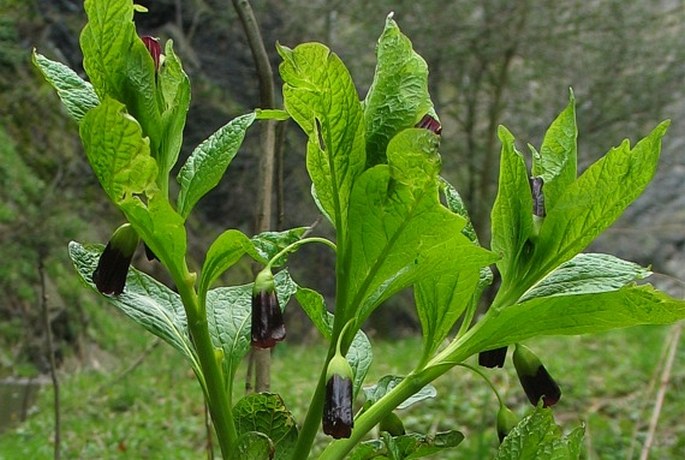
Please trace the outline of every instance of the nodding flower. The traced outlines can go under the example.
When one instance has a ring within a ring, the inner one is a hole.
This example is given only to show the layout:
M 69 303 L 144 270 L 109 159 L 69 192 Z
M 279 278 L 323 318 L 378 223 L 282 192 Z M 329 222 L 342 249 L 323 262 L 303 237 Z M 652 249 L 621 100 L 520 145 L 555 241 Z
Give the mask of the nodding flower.
M 252 296 L 251 335 L 251 342 L 253 346 L 260 348 L 273 348 L 277 342 L 284 340 L 286 335 L 285 325 L 275 289 L 274 277 L 268 266 L 257 275 L 254 283 Z
M 118 295 L 123 292 L 129 267 L 134 253 L 139 241 L 138 235 L 129 223 L 125 223 L 116 229 L 107 245 L 99 258 L 98 265 L 93 273 L 92 278 L 99 292 L 108 295 Z
M 158 39 L 154 37 L 145 35 L 141 37 L 141 39 L 145 45 L 149 52 L 154 62 L 155 66 L 155 72 L 160 71 L 159 70 L 163 57 L 161 46 Z
M 345 438 L 350 438 L 353 425 L 353 385 L 352 380 L 353 376 L 353 372 L 346 358 L 339 354 L 339 350 L 331 360 L 328 365 L 326 378 L 327 380 L 322 421 L 323 429 L 324 433 L 336 439 Z
M 414 127 L 419 128 L 427 129 L 431 131 L 436 135 L 440 135 L 442 131 L 442 127 L 439 121 L 430 114 L 425 114 L 419 122 Z
M 493 368 L 497 367 L 502 368 L 504 365 L 508 348 L 509 347 L 505 346 L 500 348 L 490 350 L 486 350 L 479 353 L 478 357 L 478 361 L 479 365 L 484 367 Z
M 501 444 L 504 439 L 513 429 L 517 425 L 519 421 L 518 417 L 505 405 L 501 403 L 497 416 L 497 421 L 496 426 L 498 437 Z
M 519 380 L 531 404 L 537 405 L 541 398 L 543 402 L 543 407 L 547 407 L 555 405 L 559 400 L 561 396 L 561 392 L 560 388 L 556 382 L 550 375 L 538 357 L 529 349 L 523 345 L 517 344 L 513 354 L 513 360 Z
M 544 197 L 542 189 L 543 189 L 544 181 L 542 177 L 530 177 L 529 180 L 533 202 L 533 215 L 537 217 L 545 217 L 546 213 Z

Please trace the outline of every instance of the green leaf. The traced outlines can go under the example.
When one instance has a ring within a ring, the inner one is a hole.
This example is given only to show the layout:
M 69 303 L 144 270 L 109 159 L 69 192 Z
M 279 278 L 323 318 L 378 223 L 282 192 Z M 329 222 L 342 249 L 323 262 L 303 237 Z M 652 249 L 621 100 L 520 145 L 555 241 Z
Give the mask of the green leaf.
M 246 355 L 250 348 L 251 338 L 251 303 L 253 283 L 246 285 L 216 288 L 208 291 L 206 299 L 207 317 L 209 325 L 209 330 L 215 345 L 223 350 L 226 375 L 231 381 L 242 358 Z M 284 309 L 290 298 L 295 292 L 297 287 L 285 269 L 275 274 L 276 291 L 280 307 Z
M 442 344 L 443 340 L 447 337 L 457 320 L 474 300 L 477 291 L 480 274 L 479 269 L 461 270 L 456 268 L 454 272 L 440 275 L 423 280 L 415 285 L 414 294 L 417 312 L 422 329 L 423 357 L 428 359 Z
M 356 181 L 350 205 L 350 257 L 351 261 L 348 303 L 352 309 L 346 315 L 349 319 L 355 315 L 362 322 L 384 300 L 399 290 L 423 279 L 444 273 L 481 268 L 492 261 L 492 254 L 474 244 L 460 232 L 466 223 L 463 218 L 453 213 L 440 204 L 438 197 L 438 181 L 439 159 L 437 152 L 437 136 L 427 130 L 411 128 L 403 131 L 392 139 L 388 147 L 388 165 L 378 165 L 364 172 Z
M 238 230 L 234 229 L 229 229 L 221 234 L 211 245 L 207 252 L 202 269 L 198 292 L 199 298 L 204 298 L 211 284 L 229 268 L 239 261 L 242 256 L 246 253 L 247 249 L 251 244 L 248 237 Z
M 498 312 L 489 313 L 464 336 L 460 351 L 467 355 L 484 350 L 497 348 L 526 340 L 532 337 L 543 335 L 574 335 L 594 333 L 639 325 L 660 324 L 669 324 L 685 318 L 685 300 L 675 299 L 649 285 L 640 286 L 628 285 L 617 290 L 571 295 L 557 295 L 534 298 L 502 309 Z
M 161 139 L 159 153 L 157 157 L 161 173 L 167 176 L 177 161 L 182 145 L 186 117 L 190 102 L 191 93 L 189 80 L 178 57 L 173 50 L 173 43 L 170 39 L 165 46 L 165 60 L 158 73 L 158 84 L 157 89 L 161 94 L 163 102 L 161 117 L 161 124 L 164 130 L 164 134 Z
M 119 204 L 128 197 L 151 192 L 155 187 L 155 179 L 157 175 L 157 166 L 155 161 L 150 155 L 149 142 L 147 138 L 143 138 L 141 127 L 136 120 L 126 113 L 124 104 L 106 96 L 101 104 L 87 113 L 82 120 L 80 126 L 80 134 L 88 160 L 104 190 L 115 204 Z
M 578 179 L 567 188 L 554 207 L 550 209 L 540 229 L 539 242 L 535 249 L 535 258 L 539 267 L 536 274 L 545 274 L 554 267 L 568 260 L 581 251 L 616 220 L 623 212 L 644 190 L 655 174 L 661 148 L 661 140 L 669 125 L 668 121 L 660 124 L 631 150 L 628 140 L 611 150 L 602 158 L 589 167 Z
M 135 322 L 153 334 L 164 340 L 188 359 L 197 375 L 202 375 L 198 360 L 187 332 L 187 322 L 184 308 L 179 295 L 150 276 L 131 267 L 128 274 L 124 292 L 117 296 L 101 296 Z M 100 255 L 103 249 L 101 245 L 92 245 L 84 246 L 77 242 L 71 241 L 68 248 L 69 255 L 79 276 L 92 290 L 99 293 L 92 279 L 92 275 L 97 266 Z
M 377 60 L 374 79 L 365 100 L 364 118 L 366 126 L 366 137 L 367 167 L 386 162 L 386 148 L 391 138 L 403 129 L 415 126 L 426 113 L 433 112 L 433 105 L 428 92 L 428 67 L 423 58 L 413 50 L 411 41 L 402 34 L 391 13 L 387 18 L 384 30 L 379 39 L 376 50 Z
M 637 264 L 620 259 L 611 255 L 590 253 L 588 254 L 579 254 L 569 261 L 565 262 L 535 285 L 521 297 L 520 302 L 538 297 L 606 292 L 618 289 L 634 281 L 644 279 L 651 275 L 650 271 Z
M 156 158 L 163 135 L 160 125 L 160 109 L 156 98 L 155 64 L 143 42 L 138 36 L 133 21 L 133 4 L 131 0 L 86 0 L 83 5 L 89 20 L 81 33 L 80 42 L 84 57 L 83 64 L 96 93 L 101 100 L 110 97 L 126 105 L 128 112 L 141 124 L 143 131 L 152 141 L 152 153 Z
M 514 146 L 514 137 L 506 128 L 500 126 L 498 132 L 499 137 L 502 144 L 498 192 L 491 214 L 492 235 L 491 240 L 491 250 L 500 256 L 497 266 L 501 274 L 504 283 L 516 278 L 515 270 L 523 268 L 522 252 L 527 241 L 533 230 L 532 201 L 527 170 L 524 159 Z
M 275 459 L 283 459 L 290 458 L 297 440 L 298 432 L 295 420 L 279 395 L 267 393 L 245 395 L 233 408 L 233 414 L 239 437 L 250 432 L 258 432 L 267 436 L 272 442 L 275 449 Z
M 529 415 L 524 418 L 504 439 L 495 458 L 497 460 L 523 460 L 536 459 L 565 460 L 574 460 L 579 458 L 583 437 L 584 427 L 580 426 L 572 431 L 568 436 L 564 436 L 560 428 L 556 425 L 551 409 L 538 407 Z
M 34 49 L 32 56 L 33 63 L 40 71 L 46 80 L 56 91 L 70 116 L 79 123 L 89 110 L 95 107 L 99 104 L 99 100 L 91 84 L 83 80 L 69 67 L 61 63 L 53 61 L 38 53 Z
M 444 450 L 456 447 L 464 440 L 464 436 L 461 432 L 453 430 L 427 435 L 416 433 L 412 433 L 393 437 L 384 432 L 383 438 L 360 443 L 346 458 L 350 460 L 407 460 L 421 458 L 436 454 Z
M 238 441 L 236 446 L 230 457 L 231 460 L 271 460 L 275 452 L 274 445 L 268 436 L 260 432 L 251 431 L 243 433 L 238 437 Z
M 296 294 L 296 299 L 317 329 L 326 339 L 330 340 L 332 335 L 334 316 L 327 310 L 323 296 L 316 291 L 298 286 Z M 373 356 L 372 348 L 367 336 L 362 330 L 358 330 L 347 352 L 346 357 L 354 373 L 354 379 L 353 383 L 354 395 L 358 393 L 362 386 L 372 362 Z
M 462 233 L 474 243 L 479 244 L 478 238 L 465 205 L 458 191 L 451 184 L 441 177 L 440 180 L 440 190 L 445 198 L 447 208 L 456 214 L 462 217 L 466 220 L 466 224 L 462 230 Z
M 274 257 L 282 250 L 291 244 L 303 238 L 304 234 L 309 230 L 309 227 L 297 227 L 285 231 L 277 232 L 263 232 L 253 237 L 251 240 L 253 250 L 250 250 L 250 255 L 256 260 L 265 264 Z M 287 254 L 278 258 L 271 266 L 278 267 L 284 265 L 287 260 Z
M 178 196 L 178 210 L 182 217 L 187 218 L 195 204 L 208 192 L 218 184 L 242 143 L 247 130 L 255 120 L 255 113 L 250 113 L 235 118 L 214 133 L 194 150 L 179 172 L 177 179 L 181 187 Z
M 577 133 L 575 107 L 575 99 L 571 90 L 569 97 L 569 104 L 557 117 L 546 131 L 539 154 L 533 150 L 532 176 L 543 178 L 544 184 L 543 191 L 546 208 L 548 210 L 552 209 L 566 189 L 575 181 L 577 170 Z
M 171 206 L 166 198 L 157 192 L 145 203 L 136 196 L 129 197 L 118 205 L 139 235 L 157 257 L 174 275 L 179 277 L 186 276 L 187 270 L 185 258 L 186 257 L 187 241 L 183 219 Z
M 286 110 L 308 136 L 307 153 L 307 168 L 313 184 L 313 192 L 325 215 L 331 217 L 339 233 L 346 225 L 348 204 L 352 186 L 356 178 L 364 170 L 365 156 L 364 122 L 361 103 L 349 72 L 340 59 L 325 46 L 317 43 L 308 43 L 297 46 L 294 50 L 279 46 L 278 50 L 283 60 L 279 68 L 283 82 L 283 96 Z
M 367 402 L 373 405 L 384 396 L 388 393 L 402 381 L 404 377 L 392 375 L 385 375 L 379 379 L 377 383 L 369 387 L 363 388 L 364 395 Z M 433 385 L 428 384 L 397 406 L 396 410 L 402 410 L 422 401 L 435 398 L 437 395 L 437 391 Z

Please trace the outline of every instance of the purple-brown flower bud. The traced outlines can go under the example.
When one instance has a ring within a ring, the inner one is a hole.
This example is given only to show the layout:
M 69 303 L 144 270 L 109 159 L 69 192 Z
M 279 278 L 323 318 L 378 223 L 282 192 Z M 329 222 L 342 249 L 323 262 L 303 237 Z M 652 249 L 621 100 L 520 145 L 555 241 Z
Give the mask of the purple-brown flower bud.
M 561 391 L 558 385 L 548 372 L 537 356 L 529 349 L 523 345 L 517 344 L 513 354 L 513 360 L 519 380 L 531 404 L 536 405 L 542 397 L 543 407 L 547 407 L 552 406 L 558 402 L 561 396 Z
M 285 325 L 275 289 L 275 284 L 273 275 L 270 268 L 266 268 L 257 275 L 255 280 L 252 294 L 251 337 L 251 342 L 253 346 L 260 348 L 273 348 L 277 342 L 284 340 L 286 335 Z
M 159 71 L 160 66 L 162 61 L 162 51 L 161 46 L 158 39 L 151 36 L 142 36 L 141 39 L 145 45 L 149 52 L 154 62 L 155 66 L 155 71 Z
M 352 369 L 346 359 L 341 354 L 336 354 L 329 363 L 326 376 L 327 380 L 322 421 L 323 429 L 324 433 L 336 439 L 345 438 L 350 438 L 353 425 L 353 385 L 352 381 L 353 375 Z
M 419 122 L 414 127 L 419 128 L 427 129 L 433 132 L 435 134 L 440 136 L 442 129 L 440 122 L 430 114 L 425 114 Z
M 531 190 L 533 205 L 533 215 L 541 218 L 546 216 L 545 204 L 544 197 L 542 189 L 543 189 L 544 181 L 542 177 L 531 177 L 529 180 Z
M 136 248 L 138 244 L 139 238 L 136 232 L 130 224 L 126 223 L 119 227 L 115 231 L 99 259 L 97 267 L 93 273 L 92 278 L 99 292 L 108 295 L 118 295 L 123 292 L 129 267 Z
M 504 439 L 518 423 L 519 421 L 518 417 L 506 406 L 502 404 L 499 409 L 497 416 L 497 423 L 496 427 L 498 436 L 500 443 L 502 443 Z
M 493 368 L 497 367 L 502 368 L 504 365 L 508 347 L 506 346 L 500 348 L 489 350 L 483 351 L 479 353 L 478 357 L 478 361 L 479 365 L 484 367 Z

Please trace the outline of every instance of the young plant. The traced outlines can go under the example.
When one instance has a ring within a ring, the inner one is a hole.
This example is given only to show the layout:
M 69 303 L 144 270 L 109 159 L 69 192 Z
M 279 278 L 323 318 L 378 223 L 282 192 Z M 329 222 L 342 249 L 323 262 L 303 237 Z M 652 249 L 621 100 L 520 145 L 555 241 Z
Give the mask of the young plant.
M 178 159 L 190 96 L 189 82 L 170 40 L 163 49 L 155 39 L 138 37 L 133 20 L 136 7 L 131 0 L 85 0 L 88 22 L 80 37 L 88 83 L 69 68 L 34 52 L 34 61 L 77 123 L 88 160 L 105 192 L 126 219 L 104 252 L 102 246 L 70 242 L 69 253 L 82 280 L 140 325 L 166 341 L 187 358 L 203 390 L 224 458 L 307 458 L 320 428 L 335 438 L 324 450 L 320 459 L 415 458 L 458 445 L 464 437 L 456 429 L 431 436 L 406 432 L 394 410 L 436 395 L 429 383 L 479 352 L 485 366 L 503 366 L 509 345 L 516 345 L 514 361 L 525 391 L 534 405 L 552 406 L 561 392 L 535 354 L 517 343 L 541 335 L 585 334 L 642 324 L 666 324 L 685 318 L 685 303 L 642 283 L 650 271 L 610 255 L 581 253 L 645 188 L 654 175 L 667 122 L 662 123 L 632 148 L 626 140 L 577 176 L 575 104 L 574 97 L 548 129 L 539 152 L 532 148 L 532 170 L 516 148 L 513 135 L 502 126 L 498 132 L 502 144 L 498 195 L 493 206 L 490 251 L 480 245 L 457 190 L 440 176 L 440 123 L 427 89 L 427 67 L 390 15 L 378 43 L 376 72 L 365 101 L 360 101 L 349 73 L 339 57 L 321 43 L 304 43 L 292 49 L 280 45 L 284 109 L 259 109 L 231 120 L 195 149 L 176 176 L 180 192 L 170 197 L 170 173 Z M 248 236 L 235 229 L 226 230 L 208 247 L 200 273 L 189 271 L 185 224 L 196 203 L 220 181 L 239 148 L 247 129 L 258 119 L 285 119 L 291 117 L 307 135 L 306 167 L 312 182 L 312 199 L 335 229 L 335 243 L 320 237 L 305 237 L 306 227 Z M 272 347 L 286 335 L 281 312 L 293 295 L 330 346 L 304 421 L 298 425 L 278 394 L 250 394 L 240 398 L 234 388 L 235 371 L 251 346 Z M 415 367 L 406 377 L 388 376 L 364 391 L 366 402 L 352 419 L 352 402 L 362 388 L 371 360 L 371 346 L 360 326 L 387 298 L 412 286 L 424 344 L 414 357 Z M 548 408 L 539 407 L 518 423 L 500 399 L 499 433 L 503 440 L 499 458 L 512 458 L 517 448 L 534 455 L 552 451 L 561 458 L 577 458 L 582 437 L 582 427 L 563 438 Z M 322 295 L 295 282 L 284 267 L 287 254 L 316 241 L 336 251 L 336 293 L 333 314 L 327 309 Z M 126 269 L 139 238 L 168 271 L 175 285 L 175 291 L 134 268 Z M 216 280 L 246 254 L 265 266 L 253 285 L 214 287 Z M 483 290 L 492 282 L 491 264 L 495 264 L 503 280 L 485 316 L 473 323 Z M 363 440 L 378 423 L 383 430 L 380 440 Z M 459 318 L 462 324 L 455 336 L 449 336 Z

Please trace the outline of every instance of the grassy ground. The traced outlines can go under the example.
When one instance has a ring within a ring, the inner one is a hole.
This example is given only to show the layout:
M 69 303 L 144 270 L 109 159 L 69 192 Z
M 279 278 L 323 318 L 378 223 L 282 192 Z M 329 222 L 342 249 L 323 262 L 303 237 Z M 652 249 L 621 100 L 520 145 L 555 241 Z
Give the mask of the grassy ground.
M 116 458 L 182 459 L 205 458 L 204 410 L 199 388 L 185 363 L 165 344 L 146 351 L 155 338 L 117 317 L 108 319 L 102 341 L 109 352 L 99 354 L 98 366 L 74 370 L 68 375 L 62 375 L 62 406 L 63 458 L 74 459 Z M 638 456 L 654 401 L 654 391 L 648 392 L 649 382 L 658 363 L 668 329 L 661 327 L 644 327 L 589 337 L 543 338 L 528 343 L 543 359 L 549 371 L 558 379 L 563 391 L 562 399 L 555 411 L 558 423 L 568 431 L 582 420 L 586 423 L 586 459 L 626 459 L 633 446 L 634 459 Z M 439 458 L 490 458 L 497 445 L 493 422 L 497 408 L 495 397 L 479 378 L 465 369 L 457 368 L 436 382 L 438 397 L 430 402 L 407 409 L 399 414 L 409 431 L 431 432 L 457 428 L 466 434 L 465 442 L 451 455 L 440 454 Z M 281 393 L 297 419 L 302 420 L 320 364 L 322 345 L 295 346 L 286 344 L 277 348 L 274 356 L 273 391 Z M 35 411 L 26 423 L 0 436 L 0 459 L 52 459 L 52 392 L 46 389 L 41 394 Z M 682 357 L 685 348 L 681 345 L 650 458 L 681 459 L 685 450 L 684 398 L 685 374 Z M 408 371 L 420 347 L 420 340 L 411 338 L 395 342 L 375 343 L 375 357 L 368 383 L 388 373 L 402 374 Z M 521 416 L 531 409 L 519 387 L 512 365 L 508 360 L 505 370 L 487 371 L 511 407 Z M 141 366 L 123 374 L 140 356 L 146 356 Z M 321 437 L 318 449 L 326 440 Z

